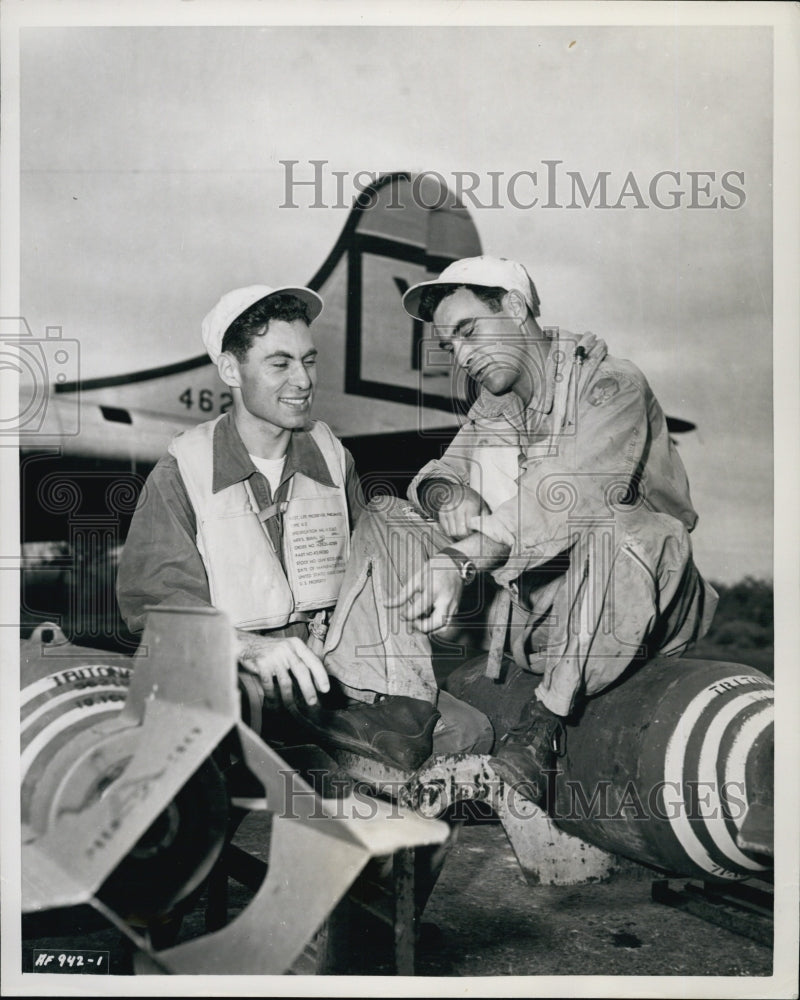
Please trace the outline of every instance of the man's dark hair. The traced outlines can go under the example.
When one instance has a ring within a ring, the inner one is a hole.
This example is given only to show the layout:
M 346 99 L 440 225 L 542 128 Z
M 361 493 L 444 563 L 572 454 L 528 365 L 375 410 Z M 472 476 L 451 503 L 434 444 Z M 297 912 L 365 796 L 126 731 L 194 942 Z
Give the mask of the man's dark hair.
M 231 352 L 239 362 L 244 362 L 255 337 L 265 335 L 272 320 L 291 322 L 298 319 L 310 325 L 307 304 L 291 294 L 275 294 L 260 300 L 235 319 L 226 330 L 221 345 L 221 352 Z
M 428 322 L 432 321 L 435 310 L 443 300 L 462 288 L 469 290 L 495 314 L 502 309 L 502 299 L 507 294 L 507 290 L 501 287 L 493 287 L 464 284 L 444 284 L 427 287 L 421 294 L 419 305 L 419 312 Z

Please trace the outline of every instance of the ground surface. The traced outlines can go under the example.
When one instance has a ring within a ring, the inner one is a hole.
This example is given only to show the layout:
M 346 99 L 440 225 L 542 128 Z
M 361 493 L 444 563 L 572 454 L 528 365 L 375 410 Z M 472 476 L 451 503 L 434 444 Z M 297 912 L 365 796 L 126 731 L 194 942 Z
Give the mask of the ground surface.
M 438 925 L 440 941 L 435 951 L 422 950 L 417 961 L 419 974 L 471 976 L 500 975 L 770 975 L 772 967 L 771 950 L 747 939 L 650 900 L 651 878 L 631 872 L 608 883 L 577 887 L 527 886 L 500 825 L 465 827 L 444 868 L 423 918 Z
M 417 955 L 417 973 L 422 976 L 653 975 L 666 976 L 713 975 L 758 977 L 772 974 L 772 949 L 679 911 L 650 901 L 651 874 L 639 868 L 606 883 L 576 887 L 528 886 L 499 823 L 481 823 L 462 827 L 423 915 L 423 932 Z M 23 968 L 30 969 L 34 947 L 109 949 L 113 972 L 129 971 L 130 959 L 116 931 L 75 932 L 74 922 L 66 927 L 67 937 L 27 939 L 23 944 Z M 251 852 L 264 854 L 265 815 L 249 814 L 237 836 L 237 842 Z M 182 923 L 181 938 L 203 933 L 203 902 L 202 898 Z M 359 957 L 371 973 L 388 973 L 390 968 L 379 955 L 365 953 Z M 246 904 L 249 896 L 237 888 L 230 894 L 233 911 Z

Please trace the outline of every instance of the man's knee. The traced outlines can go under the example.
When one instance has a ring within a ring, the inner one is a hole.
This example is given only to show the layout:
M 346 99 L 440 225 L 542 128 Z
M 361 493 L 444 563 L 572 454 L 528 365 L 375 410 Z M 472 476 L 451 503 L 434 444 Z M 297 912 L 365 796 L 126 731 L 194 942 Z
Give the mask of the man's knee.
M 678 519 L 665 513 L 639 509 L 634 514 L 619 517 L 614 526 L 613 550 L 616 557 L 623 553 L 628 556 L 632 554 L 637 561 L 646 566 L 655 579 L 660 580 L 664 575 L 681 574 L 690 561 L 692 552 L 690 537 L 685 525 Z

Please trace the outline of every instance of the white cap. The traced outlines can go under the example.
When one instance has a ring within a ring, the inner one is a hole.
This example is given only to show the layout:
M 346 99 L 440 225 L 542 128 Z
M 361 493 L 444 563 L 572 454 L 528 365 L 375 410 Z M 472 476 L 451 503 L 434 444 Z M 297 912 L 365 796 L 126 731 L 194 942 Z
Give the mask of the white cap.
M 214 307 L 203 320 L 201 330 L 203 342 L 211 359 L 215 364 L 220 353 L 224 335 L 231 324 L 248 309 L 265 298 L 279 293 L 293 295 L 307 305 L 310 323 L 320 314 L 323 308 L 323 301 L 317 293 L 306 287 L 285 286 L 274 288 L 263 285 L 254 285 L 235 289 L 223 295 Z
M 457 260 L 449 265 L 438 278 L 416 284 L 407 290 L 403 297 L 402 302 L 405 310 L 412 316 L 430 323 L 432 316 L 420 313 L 420 299 L 424 289 L 439 285 L 469 285 L 483 287 L 497 287 L 512 291 L 518 291 L 523 297 L 533 316 L 538 316 L 540 301 L 533 282 L 525 268 L 519 263 L 503 258 L 488 256 L 479 256 Z

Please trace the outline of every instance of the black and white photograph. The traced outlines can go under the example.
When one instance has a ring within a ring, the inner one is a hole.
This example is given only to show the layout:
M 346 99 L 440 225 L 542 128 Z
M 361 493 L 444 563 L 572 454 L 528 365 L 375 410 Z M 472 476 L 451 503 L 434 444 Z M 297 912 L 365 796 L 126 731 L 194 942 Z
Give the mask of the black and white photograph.
M 265 2 L 6 0 L 2 6 L 2 242 L 0 246 L 0 597 L 2 657 L 2 974 L 4 995 L 409 995 L 798 997 L 798 623 L 800 148 L 800 11 L 787 3 Z

